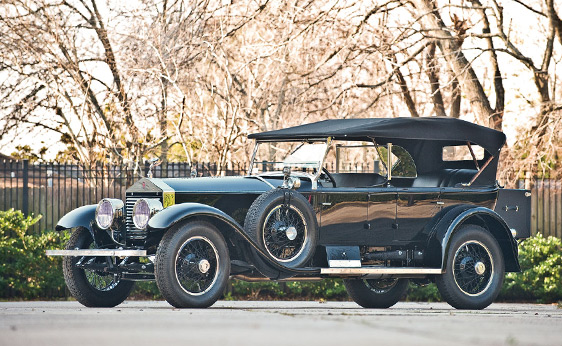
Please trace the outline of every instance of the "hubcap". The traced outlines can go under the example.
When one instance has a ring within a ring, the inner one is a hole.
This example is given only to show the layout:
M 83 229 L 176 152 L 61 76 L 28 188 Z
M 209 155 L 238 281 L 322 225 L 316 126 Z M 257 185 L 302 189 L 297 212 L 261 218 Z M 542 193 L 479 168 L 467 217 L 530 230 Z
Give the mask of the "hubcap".
M 198 267 L 199 271 L 203 274 L 207 273 L 208 272 L 210 268 L 210 264 L 208 260 L 204 259 L 200 261 L 199 260 Z
M 297 231 L 295 227 L 291 226 L 287 228 L 285 232 L 288 239 L 291 240 L 291 241 L 296 239 L 297 235 Z
M 485 273 L 486 267 L 484 263 L 482 262 L 477 262 L 475 265 L 475 272 L 479 275 L 483 275 Z

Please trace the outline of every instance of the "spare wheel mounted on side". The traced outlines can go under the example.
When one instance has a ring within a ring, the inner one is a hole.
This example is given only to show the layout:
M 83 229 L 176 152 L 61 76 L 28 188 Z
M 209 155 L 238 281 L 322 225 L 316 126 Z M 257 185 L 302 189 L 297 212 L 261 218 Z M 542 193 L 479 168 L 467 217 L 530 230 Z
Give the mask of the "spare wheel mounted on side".
M 313 208 L 305 197 L 296 191 L 282 188 L 269 191 L 259 196 L 250 207 L 245 219 L 244 227 L 246 231 L 266 253 L 282 265 L 293 268 L 301 267 L 307 264 L 312 257 L 317 244 L 318 234 L 318 228 Z

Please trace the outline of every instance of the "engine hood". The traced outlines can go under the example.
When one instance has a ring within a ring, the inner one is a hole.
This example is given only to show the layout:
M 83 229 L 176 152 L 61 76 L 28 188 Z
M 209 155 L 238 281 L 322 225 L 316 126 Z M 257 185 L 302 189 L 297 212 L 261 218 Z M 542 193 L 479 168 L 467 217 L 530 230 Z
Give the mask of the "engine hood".
M 167 178 L 163 179 L 153 178 L 144 178 L 138 181 L 126 190 L 127 193 L 169 192 L 182 193 L 218 193 L 222 194 L 237 193 L 262 193 L 278 186 L 282 183 L 282 179 L 260 179 L 253 177 L 233 176 L 235 177 L 211 177 L 189 178 Z

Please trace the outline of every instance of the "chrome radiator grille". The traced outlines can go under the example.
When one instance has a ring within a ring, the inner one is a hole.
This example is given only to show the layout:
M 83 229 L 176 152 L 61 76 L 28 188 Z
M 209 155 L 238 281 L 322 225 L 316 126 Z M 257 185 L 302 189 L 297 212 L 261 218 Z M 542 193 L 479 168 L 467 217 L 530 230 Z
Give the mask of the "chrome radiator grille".
M 147 236 L 146 230 L 136 228 L 133 222 L 132 217 L 133 208 L 135 204 L 139 199 L 144 198 L 157 198 L 161 200 L 161 196 L 156 196 L 152 194 L 143 195 L 126 196 L 126 202 L 125 206 L 126 210 L 126 220 L 125 218 L 127 231 L 126 239 L 133 241 L 144 241 Z

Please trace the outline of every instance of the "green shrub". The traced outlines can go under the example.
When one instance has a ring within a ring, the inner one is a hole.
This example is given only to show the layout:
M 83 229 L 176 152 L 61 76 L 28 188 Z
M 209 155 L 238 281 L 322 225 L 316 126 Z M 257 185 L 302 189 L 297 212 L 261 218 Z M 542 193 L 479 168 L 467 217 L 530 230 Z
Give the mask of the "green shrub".
M 65 293 L 60 257 L 48 257 L 44 254 L 46 249 L 60 249 L 68 239 L 68 235 L 52 231 L 45 231 L 40 234 L 28 234 L 28 229 L 42 217 L 24 216 L 22 212 L 11 209 L 7 211 L 0 211 L 0 298 L 14 298 L 35 299 L 40 298 L 63 297 Z
M 561 239 L 553 237 L 545 238 L 539 234 L 522 242 L 519 246 L 519 257 L 521 268 L 521 273 L 508 273 L 505 278 L 504 286 L 501 293 L 500 299 L 509 300 L 534 300 L 544 303 L 555 302 L 562 299 L 562 243 Z
M 254 300 L 271 299 L 285 299 L 289 300 L 298 299 L 308 300 L 315 299 L 321 300 L 325 299 L 332 300 L 338 300 L 347 299 L 347 295 L 342 279 L 326 279 L 319 281 L 269 282 L 248 282 L 237 280 L 231 280 L 226 292 L 225 299 L 229 300 L 244 299 Z
M 432 283 L 423 286 L 417 285 L 410 281 L 407 297 L 407 301 L 413 301 L 434 302 L 438 302 L 443 301 L 436 285 Z

